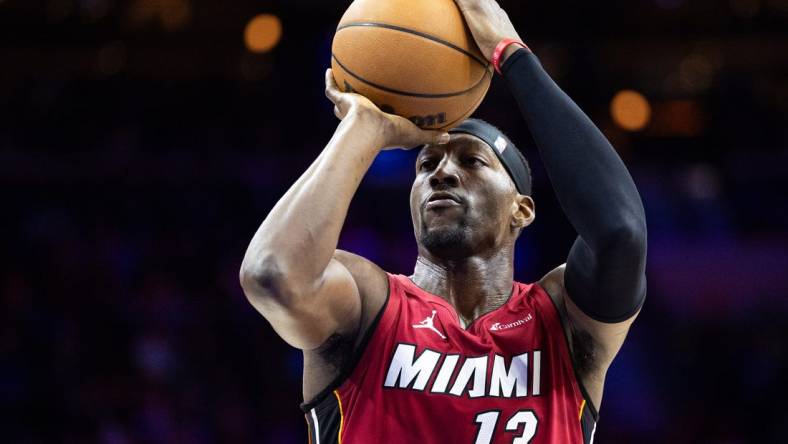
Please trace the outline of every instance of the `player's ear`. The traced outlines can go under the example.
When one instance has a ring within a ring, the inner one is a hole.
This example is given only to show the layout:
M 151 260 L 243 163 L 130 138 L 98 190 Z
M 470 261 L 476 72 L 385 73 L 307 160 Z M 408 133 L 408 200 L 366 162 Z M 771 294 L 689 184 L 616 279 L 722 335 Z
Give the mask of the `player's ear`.
M 518 194 L 512 204 L 512 212 L 511 227 L 515 229 L 521 229 L 530 225 L 535 220 L 535 204 L 532 198 L 529 196 Z

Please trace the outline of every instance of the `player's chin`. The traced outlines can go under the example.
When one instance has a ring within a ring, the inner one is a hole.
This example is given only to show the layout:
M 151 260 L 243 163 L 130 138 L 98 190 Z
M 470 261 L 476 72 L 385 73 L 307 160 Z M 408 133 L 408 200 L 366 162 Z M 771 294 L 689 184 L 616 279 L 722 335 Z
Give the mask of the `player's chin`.
M 461 230 L 464 225 L 464 219 L 463 215 L 455 212 L 431 212 L 427 211 L 422 216 L 422 228 L 424 233 L 437 232 L 444 232 L 449 233 L 457 230 Z
M 422 234 L 431 237 L 456 239 L 462 237 L 465 233 L 467 223 L 465 215 L 461 213 L 447 212 L 427 212 L 422 219 Z
M 422 226 L 422 233 L 426 235 L 428 234 L 441 233 L 451 233 L 455 231 L 459 231 L 460 224 L 456 221 L 438 220 L 432 219 L 434 220 L 426 221 Z
M 470 243 L 470 238 L 469 234 L 464 226 L 458 223 L 452 224 L 436 224 L 432 226 L 425 226 L 421 234 L 421 244 L 435 255 L 439 257 L 444 257 L 448 259 L 467 256 L 472 249 Z

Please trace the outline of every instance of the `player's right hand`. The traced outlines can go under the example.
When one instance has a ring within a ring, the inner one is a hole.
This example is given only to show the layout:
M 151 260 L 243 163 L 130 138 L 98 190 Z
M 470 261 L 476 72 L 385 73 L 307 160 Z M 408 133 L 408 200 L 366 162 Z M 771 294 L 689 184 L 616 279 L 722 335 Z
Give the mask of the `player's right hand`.
M 496 47 L 500 41 L 507 38 L 522 41 L 507 14 L 495 0 L 454 0 L 462 13 L 469 28 L 479 48 L 488 61 L 492 61 L 492 57 Z
M 328 69 L 326 73 L 326 95 L 334 104 L 334 113 L 341 121 L 351 117 L 358 119 L 362 124 L 373 125 L 382 133 L 384 144 L 383 149 L 390 148 L 410 148 L 426 144 L 444 144 L 449 142 L 450 136 L 447 132 L 423 130 L 406 118 L 396 115 L 383 112 L 371 101 L 362 95 L 355 93 L 347 93 L 340 91 L 334 78 L 332 70 Z

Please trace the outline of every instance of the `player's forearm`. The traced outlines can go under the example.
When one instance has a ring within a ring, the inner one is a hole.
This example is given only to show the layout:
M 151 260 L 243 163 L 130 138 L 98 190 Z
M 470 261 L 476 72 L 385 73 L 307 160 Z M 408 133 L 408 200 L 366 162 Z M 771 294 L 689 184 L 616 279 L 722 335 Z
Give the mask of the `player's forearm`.
M 645 220 L 642 204 L 634 182 L 621 159 L 601 132 L 572 100 L 558 87 L 543 69 L 534 55 L 524 50 L 520 50 L 510 57 L 503 67 L 503 72 L 526 120 L 534 138 L 558 199 L 570 222 L 592 250 L 599 251 L 606 249 L 612 241 L 622 236 L 637 236 L 641 230 L 645 234 Z
M 246 283 L 266 287 L 270 292 L 285 286 L 290 292 L 295 287 L 306 289 L 317 285 L 336 249 L 339 236 L 351 201 L 364 175 L 382 146 L 379 129 L 372 123 L 359 116 L 350 116 L 341 122 L 334 135 L 319 157 L 278 202 L 268 215 L 254 236 L 248 248 L 242 267 L 242 280 L 251 281 Z

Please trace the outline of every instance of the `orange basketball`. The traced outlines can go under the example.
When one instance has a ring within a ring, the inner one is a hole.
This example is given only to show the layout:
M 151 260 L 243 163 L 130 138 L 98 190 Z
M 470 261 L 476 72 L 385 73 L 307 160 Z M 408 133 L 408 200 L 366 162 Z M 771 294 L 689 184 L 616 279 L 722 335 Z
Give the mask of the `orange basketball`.
M 384 111 L 406 117 L 424 129 L 448 129 L 457 125 L 472 114 L 482 101 L 489 88 L 492 76 L 492 68 L 478 48 L 454 0 L 355 0 L 346 11 L 339 24 L 332 46 L 332 66 L 335 79 L 341 90 L 357 92 L 369 98 Z

